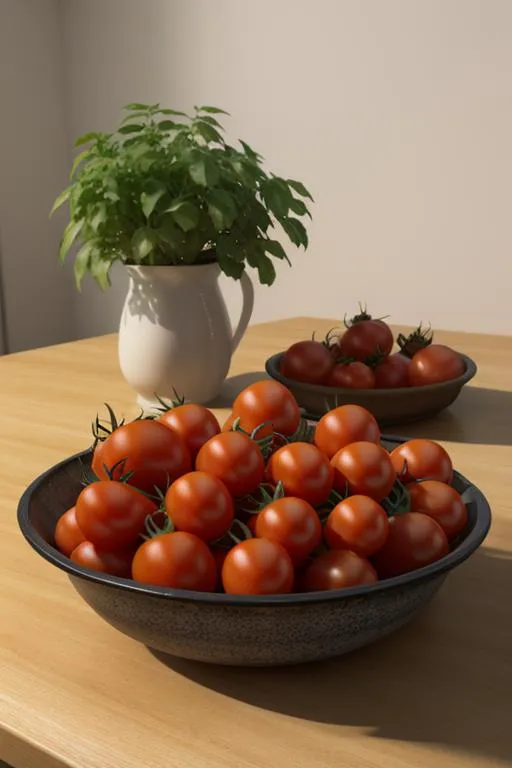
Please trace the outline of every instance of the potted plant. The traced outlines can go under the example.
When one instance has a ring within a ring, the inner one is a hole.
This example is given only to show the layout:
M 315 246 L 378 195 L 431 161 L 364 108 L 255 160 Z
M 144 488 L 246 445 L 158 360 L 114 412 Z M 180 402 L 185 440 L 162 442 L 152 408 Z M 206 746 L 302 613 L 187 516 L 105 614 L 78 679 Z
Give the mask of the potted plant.
M 143 409 L 155 403 L 155 396 L 168 397 L 174 389 L 199 402 L 207 402 L 217 395 L 228 370 L 232 353 L 243 336 L 253 309 L 253 287 L 245 268 L 254 267 L 261 283 L 271 286 L 276 276 L 273 259 L 289 260 L 281 243 L 272 233 L 278 224 L 294 246 L 308 247 L 307 231 L 301 219 L 309 213 L 304 200 L 312 197 L 302 183 L 272 175 L 263 168 L 261 156 L 242 140 L 239 149 L 226 143 L 218 116 L 227 112 L 211 106 L 195 107 L 192 115 L 154 105 L 134 103 L 124 108 L 128 113 L 114 133 L 89 133 L 76 140 L 75 146 L 88 145 L 74 160 L 70 184 L 56 200 L 52 212 L 67 201 L 70 218 L 61 241 L 60 258 L 63 262 L 75 243 L 80 244 L 73 261 L 77 287 L 88 272 L 104 290 L 110 285 L 110 270 L 115 261 L 125 264 L 131 280 L 121 319 L 119 337 L 119 360 L 124 377 L 136 391 Z M 233 334 L 218 283 L 220 271 L 241 282 L 245 303 L 237 330 Z

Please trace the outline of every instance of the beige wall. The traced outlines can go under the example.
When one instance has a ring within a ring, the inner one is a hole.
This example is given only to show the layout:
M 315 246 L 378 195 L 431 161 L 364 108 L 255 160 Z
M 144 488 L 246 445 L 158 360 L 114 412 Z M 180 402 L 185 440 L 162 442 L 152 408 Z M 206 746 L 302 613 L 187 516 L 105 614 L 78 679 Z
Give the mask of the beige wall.
M 438 327 L 512 333 L 512 313 L 509 296 L 512 279 L 511 187 L 512 183 L 512 2 L 506 0 L 218 0 L 68 0 L 65 7 L 68 73 L 69 125 L 74 134 L 86 129 L 112 127 L 120 105 L 131 100 L 159 100 L 182 108 L 201 101 L 231 110 L 230 132 L 254 144 L 278 173 L 299 177 L 311 187 L 317 200 L 310 252 L 293 254 L 294 269 L 282 269 L 278 286 L 258 291 L 256 320 L 302 313 L 339 316 L 362 300 L 378 313 L 390 313 L 399 323 L 430 319 Z M 89 295 L 77 312 L 81 334 L 99 323 L 91 316 Z M 117 318 L 107 298 L 96 305 Z M 236 287 L 229 288 L 230 301 L 234 302 Z
M 397 322 L 429 320 L 437 327 L 512 333 L 509 292 L 512 281 L 512 227 L 510 222 L 512 174 L 512 1 L 504 0 L 175 0 L 66 0 L 62 3 L 67 127 L 71 138 L 85 130 L 113 127 L 123 102 L 150 99 L 185 108 L 196 102 L 219 104 L 234 114 L 229 124 L 233 139 L 241 135 L 261 151 L 274 171 L 299 178 L 310 186 L 317 200 L 310 252 L 293 254 L 294 269 L 282 268 L 276 287 L 258 289 L 255 320 L 299 314 L 342 316 L 362 299 L 377 313 L 390 313 Z M 82 336 L 115 328 L 125 287 L 120 280 L 113 292 L 104 297 L 92 286 L 76 298 L 52 262 L 56 234 L 45 219 L 49 201 L 62 180 L 64 122 L 59 94 L 59 50 L 56 32 L 56 3 L 46 0 L 0 0 L 3 21 L 7 7 L 18 32 L 22 24 L 26 43 L 23 50 L 15 51 L 13 30 L 0 23 L 1 83 L 6 82 L 20 118 L 7 124 L 14 143 L 8 153 L 0 141 L 3 176 L 6 162 L 11 189 L 6 215 L 3 199 L 1 226 L 7 245 L 10 323 L 20 342 L 58 333 L 72 297 L 76 333 Z M 24 314 L 23 297 L 46 307 L 47 320 Z M 52 274 L 52 297 L 41 296 L 40 275 Z M 228 285 L 227 296 L 234 312 L 238 304 L 237 285 Z M 34 285 L 26 292 L 28 264 Z M 3 108 L 0 130 L 5 132 Z
M 60 3 L 56 0 L 0 0 L 0 239 L 8 345 L 10 351 L 49 344 L 74 336 L 73 296 L 71 275 L 59 267 L 56 256 L 63 219 L 49 222 L 48 214 L 55 196 L 66 183 L 69 158 L 69 144 L 65 132 L 64 101 Z

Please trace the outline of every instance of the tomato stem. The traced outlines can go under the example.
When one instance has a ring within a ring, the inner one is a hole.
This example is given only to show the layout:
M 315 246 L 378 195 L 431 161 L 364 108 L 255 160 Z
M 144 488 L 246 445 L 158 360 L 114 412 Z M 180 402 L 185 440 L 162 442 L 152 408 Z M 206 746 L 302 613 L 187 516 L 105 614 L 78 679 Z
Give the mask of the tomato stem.
M 98 481 L 99 479 L 92 470 L 92 468 L 86 466 L 80 458 L 81 477 L 80 484 L 84 487 L 86 487 L 92 483 Z
M 311 443 L 313 440 L 315 428 L 305 418 L 301 418 L 297 430 L 290 436 L 285 436 L 280 433 L 274 433 L 278 436 L 283 439 L 285 444 L 297 442 L 306 442 Z
M 389 318 L 389 315 L 382 316 L 377 318 L 375 318 L 367 312 L 367 305 L 359 302 L 359 308 L 360 312 L 349 319 L 348 323 L 345 314 L 343 322 L 346 328 L 348 328 L 360 322 L 371 320 L 384 320 Z
M 232 540 L 236 544 L 242 543 L 241 541 L 249 539 L 253 537 L 251 531 L 248 526 L 236 517 L 233 521 L 232 525 L 227 534 Z M 242 539 L 238 537 L 233 533 L 233 527 L 236 523 L 243 535 Z
M 257 514 L 269 504 L 285 496 L 285 492 L 283 483 L 280 480 L 275 487 L 269 483 L 262 483 L 259 487 L 259 499 L 254 495 L 250 495 L 244 498 L 251 507 L 245 507 L 239 506 L 240 511 L 250 515 Z M 271 493 L 267 490 L 270 489 Z
M 183 405 L 187 402 L 186 398 L 182 395 L 179 395 L 174 387 L 172 390 L 174 395 L 174 399 L 170 401 L 165 400 L 155 393 L 154 394 L 155 399 L 160 403 L 160 407 L 154 409 L 160 413 L 166 413 L 174 409 Z
M 337 346 L 341 330 L 338 326 L 334 326 L 327 332 L 324 338 L 320 343 L 329 350 L 330 350 Z M 311 339 L 312 341 L 316 341 L 316 331 L 313 331 Z
M 95 419 L 92 423 L 92 432 L 94 440 L 93 445 L 93 450 L 99 442 L 102 442 L 108 438 L 111 434 L 125 423 L 124 418 L 119 421 L 112 407 L 108 403 L 104 403 L 109 416 L 109 421 L 101 420 L 98 413 Z
M 125 419 L 118 420 L 114 411 L 108 403 L 104 403 L 109 415 L 109 421 L 101 419 L 97 413 L 95 420 L 91 423 L 92 433 L 94 438 L 92 448 L 94 450 L 98 444 L 108 439 L 112 433 L 121 427 L 126 423 Z M 132 421 L 147 420 L 153 420 L 155 417 L 151 415 L 144 415 L 142 408 L 140 414 Z
M 317 510 L 322 523 L 324 523 L 334 507 L 350 495 L 349 487 L 347 482 L 343 494 L 334 489 L 332 489 L 326 502 Z
M 104 462 L 103 467 L 104 471 L 110 481 L 116 480 L 117 482 L 126 483 L 132 478 L 134 474 L 134 470 L 124 472 L 124 468 L 127 460 L 127 458 L 122 458 L 115 463 L 109 468 Z M 115 478 L 114 474 L 117 469 L 120 469 L 122 473 L 119 478 Z
M 145 517 L 145 527 L 147 535 L 142 537 L 147 540 L 163 534 L 174 532 L 175 528 L 172 519 L 164 510 L 160 509 Z M 155 523 L 154 517 L 158 514 L 162 514 L 162 511 L 164 516 L 164 524 L 161 528 Z
M 430 323 L 425 329 L 420 321 L 420 323 L 417 328 L 407 336 L 400 333 L 397 337 L 397 343 L 400 349 L 400 352 L 407 357 L 411 358 L 420 350 L 428 346 L 432 343 L 434 335 Z
M 405 486 L 399 479 L 397 479 L 388 496 L 380 502 L 381 505 L 384 509 L 389 517 L 397 516 L 410 511 L 411 505 L 410 495 Z

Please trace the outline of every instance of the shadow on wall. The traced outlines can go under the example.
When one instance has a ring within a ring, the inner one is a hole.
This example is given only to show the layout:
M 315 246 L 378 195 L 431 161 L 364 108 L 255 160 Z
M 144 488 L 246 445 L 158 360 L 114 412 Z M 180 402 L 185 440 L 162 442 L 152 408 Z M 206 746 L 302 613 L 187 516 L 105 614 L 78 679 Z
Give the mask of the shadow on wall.
M 76 293 L 74 307 L 75 316 L 76 338 L 86 338 L 110 333 L 114 333 L 118 331 L 123 305 L 128 291 L 128 275 L 123 265 L 117 263 L 112 269 L 111 276 L 112 284 L 104 294 L 94 280 L 88 276 L 83 281 L 81 293 Z
M 375 645 L 331 661 L 289 668 L 249 669 L 218 667 L 180 660 L 152 652 L 160 661 L 177 673 L 218 693 L 264 709 L 301 719 L 337 726 L 350 726 L 363 729 L 378 738 L 430 744 L 507 761 L 512 759 L 512 735 L 509 711 L 496 701 L 497 690 L 509 691 L 512 685 L 512 665 L 510 661 L 512 630 L 509 608 L 509 586 L 512 582 L 512 558 L 504 552 L 483 548 L 447 580 L 438 596 L 418 619 L 407 627 Z M 486 589 L 473 590 L 473 584 L 486 585 Z

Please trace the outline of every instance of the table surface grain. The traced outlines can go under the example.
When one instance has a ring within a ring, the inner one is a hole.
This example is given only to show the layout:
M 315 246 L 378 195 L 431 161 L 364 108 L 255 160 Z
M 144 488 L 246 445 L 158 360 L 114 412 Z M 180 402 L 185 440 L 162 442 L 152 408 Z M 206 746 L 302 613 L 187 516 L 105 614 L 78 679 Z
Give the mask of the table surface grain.
M 414 623 L 378 644 L 345 657 L 315 665 L 277 670 L 247 670 L 216 668 L 180 661 L 164 664 L 143 647 L 107 625 L 76 595 L 65 574 L 38 557 L 23 540 L 16 523 L 16 502 L 27 484 L 44 469 L 89 444 L 90 421 L 105 400 L 128 416 L 135 414 L 134 398 L 117 369 L 116 337 L 107 336 L 0 358 L 0 758 L 19 768 L 262 768 L 268 763 L 279 768 L 485 768 L 512 763 L 512 619 L 510 598 L 512 583 L 512 338 L 454 333 L 438 333 L 436 337 L 476 359 L 480 372 L 453 407 L 435 419 L 400 429 L 402 434 L 427 436 L 445 443 L 457 468 L 487 494 L 494 514 L 492 530 L 481 550 L 449 577 L 438 596 Z M 301 318 L 251 327 L 235 356 L 230 377 L 216 405 L 223 409 L 241 387 L 260 376 L 267 356 L 295 341 L 332 327 L 332 321 Z

